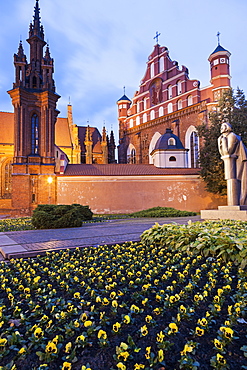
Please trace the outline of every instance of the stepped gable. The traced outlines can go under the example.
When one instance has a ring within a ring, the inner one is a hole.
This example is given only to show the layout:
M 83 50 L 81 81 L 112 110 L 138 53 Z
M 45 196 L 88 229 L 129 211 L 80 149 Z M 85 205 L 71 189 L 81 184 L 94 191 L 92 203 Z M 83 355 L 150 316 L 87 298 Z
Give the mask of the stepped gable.
M 146 164 L 131 164 L 133 165 L 125 164 L 72 164 L 68 164 L 64 176 L 143 176 L 166 175 L 195 175 L 199 174 L 199 170 L 195 168 L 158 168 L 152 165 Z

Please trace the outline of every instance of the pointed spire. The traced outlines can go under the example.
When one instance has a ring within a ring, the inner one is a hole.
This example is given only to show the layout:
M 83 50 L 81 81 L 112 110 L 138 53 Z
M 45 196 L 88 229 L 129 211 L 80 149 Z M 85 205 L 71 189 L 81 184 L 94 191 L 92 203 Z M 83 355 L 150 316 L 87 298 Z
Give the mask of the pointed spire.
M 33 24 L 31 23 L 30 22 L 29 34 L 29 38 L 33 36 L 37 36 L 44 40 L 44 31 L 40 21 L 40 13 L 39 2 L 40 1 L 36 0 L 36 4 L 34 8 Z
M 85 141 L 89 142 L 92 141 L 92 136 L 90 128 L 90 127 L 88 124 L 86 131 Z
M 106 138 L 107 134 L 106 136 L 106 130 L 105 126 L 103 126 L 102 135 L 102 142 L 107 142 L 107 136 Z
M 21 58 L 25 57 L 24 51 L 21 39 L 19 45 L 18 49 L 18 53 L 17 54 L 19 58 Z
M 48 43 L 47 45 L 46 50 L 44 58 L 46 61 L 51 60 L 50 52 Z

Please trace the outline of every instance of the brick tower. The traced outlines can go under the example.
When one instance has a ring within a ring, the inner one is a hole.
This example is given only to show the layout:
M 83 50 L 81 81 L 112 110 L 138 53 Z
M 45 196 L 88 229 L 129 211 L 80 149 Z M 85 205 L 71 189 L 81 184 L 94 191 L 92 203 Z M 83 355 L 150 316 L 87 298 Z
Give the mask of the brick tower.
M 14 153 L 12 183 L 12 207 L 16 210 L 16 214 L 30 214 L 37 204 L 55 203 L 56 199 L 56 192 L 55 163 L 54 152 L 55 124 L 58 113 L 56 106 L 59 96 L 55 91 L 55 86 L 53 78 L 54 67 L 53 60 L 50 55 L 49 47 L 47 44 L 45 52 L 43 50 L 46 44 L 44 40 L 44 31 L 40 21 L 39 4 L 38 0 L 35 6 L 33 23 L 30 24 L 28 42 L 30 46 L 30 62 L 28 63 L 23 49 L 22 42 L 20 42 L 17 54 L 14 55 L 15 77 L 15 81 L 13 85 L 13 89 L 8 92 L 11 97 L 14 108 Z

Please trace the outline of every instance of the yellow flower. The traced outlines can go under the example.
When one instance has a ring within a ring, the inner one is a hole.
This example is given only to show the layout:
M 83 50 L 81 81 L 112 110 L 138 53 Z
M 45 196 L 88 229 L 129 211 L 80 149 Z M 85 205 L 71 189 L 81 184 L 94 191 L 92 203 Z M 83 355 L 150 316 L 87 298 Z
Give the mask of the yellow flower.
M 83 341 L 81 342 L 85 341 L 85 336 L 83 335 L 81 335 L 76 338 L 76 343 L 78 343 L 79 341 Z
M 145 321 L 148 323 L 150 323 L 152 320 L 153 319 L 151 315 L 147 315 L 145 318 Z
M 55 336 L 52 340 L 53 343 L 57 344 L 58 342 L 58 340 L 59 338 L 57 334 L 56 337 Z
M 83 323 L 84 322 L 86 321 L 88 317 L 86 313 L 84 312 L 85 313 L 81 314 L 80 319 Z
M 217 362 L 219 362 L 221 364 L 226 364 L 226 361 L 223 356 L 218 353 L 217 352 L 216 358 Z
M 74 321 L 74 325 L 76 328 L 80 327 L 80 324 L 78 320 L 76 320 Z
M 130 316 L 129 315 L 125 315 L 124 318 L 123 322 L 126 324 L 129 324 L 131 320 Z
M 41 328 L 37 327 L 34 332 L 35 333 L 33 333 L 35 337 L 39 339 L 39 338 L 43 337 L 44 333 Z
M 161 363 L 164 359 L 164 353 L 162 349 L 161 348 L 158 352 L 158 362 L 160 362 Z
M 201 327 L 196 327 L 195 332 L 196 335 L 200 336 L 204 335 L 204 329 L 200 328 Z
M 118 307 L 118 303 L 117 300 L 113 300 L 112 302 L 112 306 L 113 308 L 117 308 Z
M 88 320 L 84 322 L 84 326 L 87 327 L 88 327 L 92 326 L 93 322 L 90 320 Z
M 109 300 L 105 297 L 104 297 L 102 302 L 104 306 L 105 305 L 108 305 L 109 304 Z
M 8 341 L 7 340 L 6 338 L 0 338 L 0 346 L 2 347 L 6 345 Z
M 201 318 L 203 319 L 198 319 L 198 324 L 204 326 L 204 327 L 207 326 L 208 322 L 207 322 L 206 318 Z
M 75 292 L 74 295 L 75 300 L 76 299 L 80 299 L 80 292 Z
M 148 334 L 148 330 L 146 325 L 142 326 L 140 330 L 141 330 L 141 334 L 142 336 L 146 336 Z
M 135 313 L 139 313 L 140 310 L 139 307 L 133 304 L 132 306 L 131 304 L 130 310 L 134 312 Z
M 157 342 L 162 343 L 163 343 L 163 341 L 165 337 L 165 336 L 161 330 L 160 333 L 157 333 L 157 340 L 156 338 Z
M 68 362 L 64 362 L 62 366 L 62 370 L 71 370 L 72 366 L 72 364 Z
M 187 309 L 182 305 L 180 305 L 179 309 L 181 313 L 186 313 Z
M 69 353 L 70 352 L 72 347 L 72 343 L 70 342 L 68 342 L 65 347 L 65 353 Z
M 146 298 L 142 300 L 142 305 L 144 305 L 145 306 L 148 301 L 148 298 Z
M 147 347 L 146 346 L 146 351 L 145 355 L 146 359 L 150 359 L 151 347 L 151 346 Z
M 171 334 L 177 333 L 175 332 L 178 332 L 178 328 L 176 324 L 177 323 L 170 323 L 169 326 L 170 330 L 168 332 L 169 336 Z
M 101 330 L 99 330 L 98 335 L 98 339 L 101 339 L 106 340 L 107 338 L 107 333 L 105 331 Z
M 224 335 L 227 339 L 231 339 L 233 336 L 234 332 L 231 328 L 227 327 L 220 327 L 220 331 L 224 333 Z
M 118 332 L 121 326 L 122 325 L 118 322 L 117 321 L 114 325 L 113 323 L 113 330 L 114 332 Z
M 221 343 L 218 339 L 214 339 L 214 345 L 217 349 L 222 350 L 223 348 L 222 341 Z
M 126 351 L 122 352 L 120 352 L 118 356 L 118 360 L 119 359 L 123 358 L 123 361 L 127 361 L 128 357 L 129 357 L 129 353 Z
M 145 368 L 145 365 L 141 364 L 135 364 L 134 366 L 134 370 L 140 370 Z
M 23 346 L 18 352 L 19 355 L 20 353 L 20 355 L 26 352 L 26 350 Z
M 193 352 L 194 347 L 190 345 L 186 344 L 185 345 L 183 351 L 179 352 L 181 353 L 181 356 L 185 356 L 187 353 L 188 352 Z
M 120 362 L 116 365 L 118 369 L 122 370 L 126 370 L 126 366 L 121 362 Z
M 57 351 L 57 347 L 55 343 L 51 341 L 50 340 L 46 346 L 45 352 L 48 353 L 57 353 L 58 349 Z

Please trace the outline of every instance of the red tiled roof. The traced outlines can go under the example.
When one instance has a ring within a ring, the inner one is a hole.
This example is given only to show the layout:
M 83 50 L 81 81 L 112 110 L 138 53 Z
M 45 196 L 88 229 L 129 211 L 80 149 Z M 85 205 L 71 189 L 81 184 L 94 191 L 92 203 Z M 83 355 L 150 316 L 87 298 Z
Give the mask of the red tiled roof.
M 153 165 L 149 164 L 87 164 L 69 164 L 66 169 L 64 176 L 128 176 L 161 175 L 199 175 L 199 170 L 194 168 L 158 168 Z

